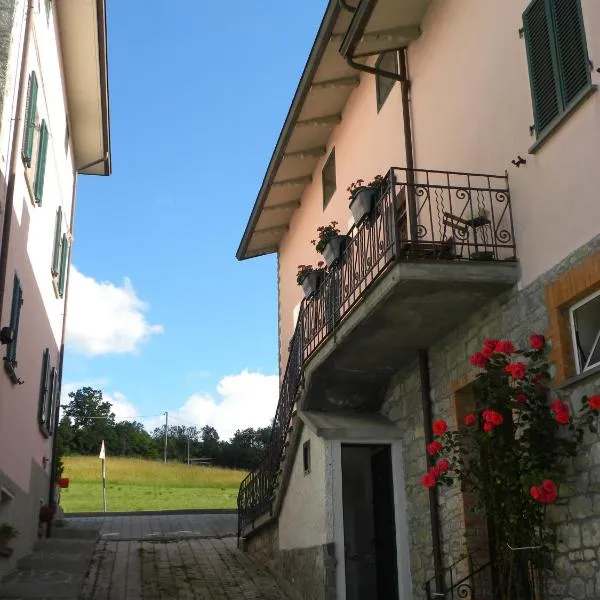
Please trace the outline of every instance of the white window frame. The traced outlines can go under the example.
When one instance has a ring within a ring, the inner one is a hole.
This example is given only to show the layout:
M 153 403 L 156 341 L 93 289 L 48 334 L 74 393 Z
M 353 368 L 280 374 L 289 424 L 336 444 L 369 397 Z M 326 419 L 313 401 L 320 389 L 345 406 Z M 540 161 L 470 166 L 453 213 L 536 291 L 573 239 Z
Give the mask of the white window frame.
M 583 373 L 597 366 L 600 366 L 600 361 L 590 365 L 589 362 L 600 341 L 600 330 L 597 334 L 585 364 L 581 365 L 580 357 L 577 343 L 575 318 L 574 313 L 580 308 L 584 306 L 600 296 L 600 289 L 598 291 L 586 297 L 573 305 L 569 309 L 569 318 L 571 331 L 573 352 L 576 366 L 577 374 Z

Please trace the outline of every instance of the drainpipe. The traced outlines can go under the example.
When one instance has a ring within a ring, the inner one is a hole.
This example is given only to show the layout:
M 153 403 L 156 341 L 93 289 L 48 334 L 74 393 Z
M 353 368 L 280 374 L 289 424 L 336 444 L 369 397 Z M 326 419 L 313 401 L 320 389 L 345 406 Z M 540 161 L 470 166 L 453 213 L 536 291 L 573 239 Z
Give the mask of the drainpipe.
M 20 154 L 18 144 L 19 137 L 17 133 L 21 122 L 22 108 L 25 94 L 27 70 L 27 59 L 31 33 L 33 8 L 32 4 L 27 0 L 27 9 L 25 19 L 25 28 L 20 72 L 19 76 L 15 112 L 12 121 L 12 140 L 8 173 L 8 182 L 5 202 L 2 232 L 2 239 L 0 247 L 0 324 L 2 318 L 6 285 L 7 268 L 14 197 L 15 174 L 18 158 Z
M 72 259 L 72 245 L 69 249 L 67 265 L 67 277 L 65 285 L 63 316 L 59 362 L 58 385 L 58 398 L 60 399 L 62 388 L 63 368 L 66 333 L 67 313 L 69 289 L 70 271 Z M 54 498 L 55 484 L 57 476 L 57 458 L 58 428 L 60 420 L 59 410 L 60 406 L 57 406 L 55 413 L 53 428 L 52 452 L 49 488 L 48 505 L 55 506 Z M 69 233 L 73 235 L 76 201 L 77 171 L 74 171 L 74 179 L 73 186 L 69 229 Z M 80 167 L 79 171 L 83 171 L 91 167 L 106 161 L 108 157 L 108 152 L 103 157 L 99 159 Z M 47 528 L 47 537 L 51 537 L 51 521 Z
M 439 507 L 437 486 L 429 489 L 430 522 L 431 526 L 434 567 L 436 583 L 436 591 L 441 593 L 444 589 L 443 567 L 440 532 L 440 521 L 438 508 Z M 433 433 L 432 429 L 433 423 L 432 413 L 431 390 L 429 367 L 429 360 L 427 350 L 419 350 L 418 353 L 420 380 L 421 396 L 425 436 L 425 442 L 428 446 L 433 440 Z M 427 454 L 427 461 L 428 467 L 433 466 L 433 458 Z

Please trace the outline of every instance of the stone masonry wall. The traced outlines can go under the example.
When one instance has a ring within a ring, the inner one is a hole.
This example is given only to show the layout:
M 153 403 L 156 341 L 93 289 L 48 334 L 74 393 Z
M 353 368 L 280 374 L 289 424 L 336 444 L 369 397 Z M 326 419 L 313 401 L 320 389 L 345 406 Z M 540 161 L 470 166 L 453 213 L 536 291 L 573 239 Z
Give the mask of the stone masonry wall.
M 545 286 L 582 262 L 600 248 L 599 235 L 523 290 L 511 290 L 484 307 L 469 320 L 429 350 L 429 361 L 434 419 L 443 418 L 455 423 L 454 391 L 467 384 L 476 375 L 467 358 L 479 348 L 485 338 L 508 338 L 521 345 L 527 345 L 530 333 L 547 333 L 549 325 L 545 301 Z M 600 442 L 597 437 L 588 435 L 579 456 L 573 461 L 567 481 L 560 491 L 560 501 L 550 510 L 550 518 L 556 525 L 558 540 L 555 559 L 555 578 L 550 582 L 546 600 L 588 600 L 600 598 Z M 433 574 L 433 568 L 428 493 L 421 485 L 420 478 L 426 469 L 425 441 L 420 403 L 420 391 L 417 365 L 413 364 L 395 375 L 388 389 L 382 412 L 404 432 L 404 454 L 406 479 L 407 509 L 411 555 L 411 574 L 413 582 L 413 599 L 424 598 L 422 583 Z M 460 558 L 465 551 L 463 499 L 457 485 L 439 491 L 442 546 L 445 565 L 449 565 Z M 555 391 L 563 400 L 572 400 L 572 406 L 578 409 L 582 394 L 600 391 L 600 373 L 590 373 Z
M 307 548 L 301 548 L 290 550 L 279 550 L 278 523 L 274 522 L 250 534 L 246 541 L 245 550 L 256 558 L 261 564 L 265 564 L 280 578 L 286 583 L 289 595 L 300 600 L 336 600 L 336 568 L 335 549 L 333 543 Z

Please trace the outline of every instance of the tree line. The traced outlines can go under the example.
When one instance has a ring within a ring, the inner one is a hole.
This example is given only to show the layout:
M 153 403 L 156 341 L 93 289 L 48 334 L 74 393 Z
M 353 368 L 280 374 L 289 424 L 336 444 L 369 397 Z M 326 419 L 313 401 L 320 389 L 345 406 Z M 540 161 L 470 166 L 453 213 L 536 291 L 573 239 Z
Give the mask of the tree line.
M 142 423 L 132 420 L 117 421 L 110 402 L 103 399 L 102 391 L 87 386 L 69 394 L 70 402 L 64 406 L 58 430 L 58 456 L 75 455 L 98 455 L 103 439 L 109 455 L 154 459 L 162 459 L 164 455 L 165 427 L 157 427 L 149 433 Z M 255 468 L 259 463 L 270 436 L 270 427 L 238 430 L 230 440 L 221 440 L 218 433 L 213 427 L 206 425 L 202 427 L 170 425 L 167 432 L 167 457 L 169 461 L 187 462 L 188 456 L 193 459 L 209 459 L 213 465 L 250 470 Z

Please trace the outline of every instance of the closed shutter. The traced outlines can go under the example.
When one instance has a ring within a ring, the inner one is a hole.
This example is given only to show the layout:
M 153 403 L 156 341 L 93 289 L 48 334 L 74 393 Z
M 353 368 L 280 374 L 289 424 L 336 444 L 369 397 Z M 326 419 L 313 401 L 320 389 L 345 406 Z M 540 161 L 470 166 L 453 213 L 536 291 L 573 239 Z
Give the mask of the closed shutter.
M 57 276 L 59 272 L 60 260 L 61 241 L 62 223 L 62 208 L 59 206 L 57 210 L 56 217 L 54 237 L 53 251 L 52 258 L 52 264 L 51 271 L 53 276 Z
M 42 200 L 45 174 L 48 139 L 48 131 L 46 123 L 43 119 L 40 128 L 40 132 L 35 180 L 34 187 L 34 196 L 38 205 L 41 205 Z
M 50 376 L 50 356 L 49 349 L 45 348 L 43 355 L 41 372 L 39 397 L 38 414 L 38 421 L 41 426 L 47 426 L 49 394 Z
M 38 85 L 35 71 L 32 71 L 29 77 L 28 90 L 26 105 L 25 122 L 23 136 L 23 142 L 22 153 L 25 164 L 30 168 L 32 158 L 37 102 Z
M 589 87 L 591 83 L 591 75 L 582 13 L 580 0 L 550 0 L 555 31 L 556 45 L 559 68 L 561 93 L 565 108 L 575 99 L 581 91 Z
M 10 322 L 10 326 L 13 336 L 12 342 L 9 343 L 7 347 L 7 360 L 14 366 L 16 362 L 17 348 L 18 334 L 20 319 L 20 314 L 23 301 L 22 289 L 20 285 L 20 281 L 17 275 L 15 274 L 13 286 L 13 291 Z
M 57 368 L 52 367 L 49 378 L 49 385 L 48 398 L 46 412 L 46 428 L 49 434 L 52 435 L 54 426 L 58 381 L 57 376 Z
M 527 53 L 536 133 L 542 132 L 561 112 L 558 84 L 558 74 L 556 54 L 553 42 L 550 17 L 546 0 L 534 0 L 529 6 L 523 15 L 524 31 Z
M 59 295 L 63 297 L 65 288 L 66 280 L 66 274 L 68 257 L 69 247 L 67 236 L 65 233 L 62 237 L 61 248 L 61 261 L 59 279 L 58 285 L 59 291 Z

